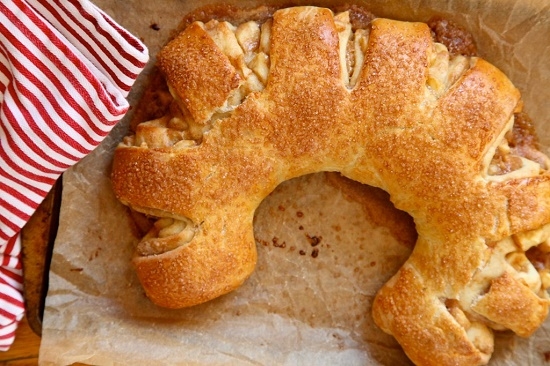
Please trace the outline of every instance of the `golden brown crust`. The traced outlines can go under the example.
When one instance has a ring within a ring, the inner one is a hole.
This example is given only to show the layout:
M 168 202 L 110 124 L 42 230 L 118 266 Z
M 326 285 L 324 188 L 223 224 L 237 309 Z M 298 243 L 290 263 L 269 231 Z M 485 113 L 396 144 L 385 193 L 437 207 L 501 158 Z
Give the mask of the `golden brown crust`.
M 514 278 L 508 273 L 504 273 L 503 275 L 493 280 L 488 292 L 484 295 L 473 305 L 473 309 L 478 313 L 495 322 L 504 325 L 519 335 L 526 337 L 532 334 L 541 323 L 545 320 L 548 310 L 548 302 L 541 299 L 537 296 L 523 283 Z
M 490 349 L 481 351 L 469 340 L 465 329 L 453 319 L 452 315 L 446 310 L 444 300 L 425 295 L 428 291 L 427 286 L 413 268 L 405 265 L 389 283 L 393 291 L 376 297 L 374 305 L 377 324 L 383 328 L 388 327 L 392 329 L 392 333 L 400 343 L 408 357 L 418 365 L 478 365 L 486 363 L 488 359 L 487 354 L 491 354 L 493 350 L 491 345 Z M 382 314 L 392 314 L 393 319 L 389 319 Z
M 353 34 L 345 14 L 336 16 L 327 8 L 298 7 L 279 10 L 262 29 L 252 27 L 260 37 L 252 53 L 218 44 L 222 38 L 231 41 L 231 25 L 194 23 L 159 54 L 159 64 L 181 108 L 191 113 L 154 122 L 115 151 L 112 180 L 118 199 L 142 213 L 174 219 L 144 239 L 134 261 L 147 295 L 159 305 L 177 308 L 201 303 L 237 288 L 253 270 L 256 256 L 251 220 L 256 206 L 282 181 L 308 173 L 335 170 L 356 181 L 385 189 L 396 207 L 413 216 L 419 239 L 407 264 L 379 291 L 372 310 L 375 321 L 383 330 L 395 336 L 411 359 L 419 365 L 478 365 L 487 363 L 493 348 L 492 329 L 511 329 L 525 336 L 536 329 L 547 314 L 549 299 L 538 273 L 527 260 L 521 269 L 511 258 L 523 258 L 526 250 L 549 239 L 550 231 L 538 230 L 550 221 L 550 176 L 541 166 L 522 157 L 525 168 L 495 177 L 487 173 L 497 147 L 506 150 L 504 137 L 521 105 L 519 92 L 499 70 L 479 57 L 450 59 L 447 50 L 433 41 L 428 25 L 375 18 L 366 32 Z M 181 141 L 165 135 L 177 126 L 204 124 L 200 138 L 181 130 Z M 506 317 L 495 313 L 513 298 Z M 340 46 L 342 42 L 355 43 L 354 52 Z M 346 70 L 349 55 L 355 56 L 355 66 Z M 353 67 L 358 67 L 356 83 L 351 83 Z M 270 70 L 265 83 L 260 79 L 267 66 Z M 262 69 L 253 65 L 262 56 Z M 531 316 L 529 322 L 520 323 L 523 316 Z M 205 31 L 224 30 L 214 36 Z M 270 43 L 261 43 L 266 33 Z
M 178 96 L 183 108 L 186 108 L 197 122 L 204 122 L 212 116 L 214 110 L 222 106 L 227 99 L 230 92 L 238 86 L 239 77 L 229 61 L 207 33 L 198 23 L 193 23 L 172 42 L 161 50 L 158 58 L 159 66 L 167 74 L 176 76 L 171 80 L 178 80 L 172 86 Z M 198 89 L 197 85 L 202 85 Z

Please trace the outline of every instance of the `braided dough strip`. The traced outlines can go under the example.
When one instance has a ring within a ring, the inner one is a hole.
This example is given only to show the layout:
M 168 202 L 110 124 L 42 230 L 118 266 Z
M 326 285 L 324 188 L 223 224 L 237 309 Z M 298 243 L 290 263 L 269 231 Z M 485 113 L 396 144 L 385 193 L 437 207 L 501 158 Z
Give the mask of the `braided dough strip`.
M 412 255 L 395 276 L 380 290 L 373 305 L 374 320 L 382 329 L 396 337 L 411 360 L 419 365 L 486 365 L 493 350 L 492 329 L 510 329 L 522 336 L 529 336 L 544 320 L 548 311 L 548 272 L 535 270 L 524 253 L 532 247 L 547 249 L 550 235 L 550 176 L 539 164 L 523 158 L 523 167 L 509 174 L 490 176 L 490 161 L 521 108 L 519 92 L 499 70 L 479 57 L 449 59 L 443 45 L 434 43 L 426 24 L 375 19 L 370 30 L 357 30 L 354 35 L 345 14 L 334 15 L 329 9 L 297 6 L 275 12 L 273 19 L 260 26 L 253 21 L 237 28 L 226 22 L 193 23 L 161 51 L 158 63 L 179 106 L 171 116 L 139 125 L 136 135 L 123 142 L 115 152 L 112 179 L 117 198 L 134 209 L 161 218 L 141 243 L 133 263 L 148 297 L 160 306 L 180 308 L 205 302 L 238 288 L 254 269 L 257 258 L 252 225 L 255 208 L 281 182 L 308 173 L 335 170 L 356 181 L 386 189 L 396 207 L 413 216 L 419 237 Z M 351 46 L 354 60 L 345 57 Z

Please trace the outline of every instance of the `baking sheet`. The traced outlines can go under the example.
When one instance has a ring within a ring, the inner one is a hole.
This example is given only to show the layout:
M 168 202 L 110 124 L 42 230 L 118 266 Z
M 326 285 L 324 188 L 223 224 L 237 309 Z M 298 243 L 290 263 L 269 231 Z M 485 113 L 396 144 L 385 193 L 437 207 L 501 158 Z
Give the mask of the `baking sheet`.
M 40 364 L 68 364 L 79 362 L 97 365 L 248 364 L 283 364 L 410 365 L 396 342 L 376 328 L 370 315 L 371 302 L 375 293 L 406 259 L 410 252 L 414 233 L 407 229 L 407 218 L 392 214 L 377 214 L 390 209 L 378 193 L 368 192 L 362 195 L 381 199 L 362 200 L 361 189 L 326 174 L 311 175 L 285 182 L 261 204 L 255 216 L 255 234 L 258 251 L 257 270 L 239 290 L 208 303 L 190 309 L 168 310 L 156 307 L 146 299 L 129 262 L 139 237 L 126 208 L 116 201 L 111 190 L 109 176 L 113 150 L 127 131 L 131 113 L 94 152 L 66 173 L 63 179 L 63 198 L 58 233 L 52 258 L 40 353 Z M 544 146 L 550 146 L 549 116 L 550 108 L 550 63 L 545 62 L 550 54 L 550 10 L 544 1 L 493 1 L 482 3 L 471 1 L 372 1 L 367 3 L 375 14 L 396 19 L 425 21 L 435 14 L 443 15 L 463 25 L 473 33 L 482 55 L 506 72 L 523 93 L 526 109 L 536 122 Z M 148 78 L 155 55 L 185 13 L 195 6 L 196 2 L 161 0 L 153 2 L 95 0 L 96 4 L 148 45 L 152 59 L 130 95 L 130 102 L 135 105 Z M 525 340 L 506 333 L 497 335 L 497 348 L 490 365 L 546 365 L 550 357 L 550 320 L 533 336 Z

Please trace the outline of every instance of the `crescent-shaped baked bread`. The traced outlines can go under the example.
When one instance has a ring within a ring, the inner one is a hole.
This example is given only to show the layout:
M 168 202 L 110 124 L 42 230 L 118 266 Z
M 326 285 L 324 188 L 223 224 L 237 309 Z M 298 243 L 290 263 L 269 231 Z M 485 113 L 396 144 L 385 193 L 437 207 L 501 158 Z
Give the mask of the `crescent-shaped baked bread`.
M 202 303 L 238 288 L 255 268 L 256 250 L 252 225 L 254 212 L 263 199 L 283 181 L 313 172 L 336 171 L 358 182 L 382 188 L 389 193 L 395 206 L 413 216 L 419 237 L 412 255 L 394 277 L 380 290 L 373 305 L 373 316 L 380 328 L 394 336 L 412 361 L 419 365 L 486 365 L 493 351 L 493 330 L 509 329 L 521 336 L 529 336 L 545 319 L 548 311 L 550 214 L 550 182 L 546 156 L 524 143 L 516 130 L 522 126 L 520 93 L 503 73 L 482 58 L 450 55 L 446 47 L 434 40 L 427 24 L 377 18 L 365 29 L 352 29 L 348 13 L 315 7 L 293 7 L 276 11 L 272 18 L 262 23 L 251 21 L 236 25 L 218 21 L 192 23 L 159 52 L 158 63 L 175 101 L 166 116 L 137 125 L 135 134 L 127 138 L 115 151 L 112 178 L 115 195 L 132 209 L 160 218 L 139 245 L 134 261 L 138 276 L 149 298 L 162 307 L 179 308 Z

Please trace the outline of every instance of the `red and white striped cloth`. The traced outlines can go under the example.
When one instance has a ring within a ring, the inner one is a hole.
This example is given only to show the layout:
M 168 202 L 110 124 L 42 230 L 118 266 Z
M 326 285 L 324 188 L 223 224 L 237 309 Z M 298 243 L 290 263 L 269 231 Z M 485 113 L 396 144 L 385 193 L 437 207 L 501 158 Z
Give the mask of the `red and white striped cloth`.
M 148 61 L 148 51 L 142 43 L 88 0 L 0 0 L 0 350 L 7 350 L 13 342 L 15 330 L 24 313 L 24 300 L 22 296 L 22 270 L 20 260 L 21 245 L 18 233 L 42 201 L 60 174 L 93 150 L 122 118 L 129 108 L 126 97 L 137 77 Z

